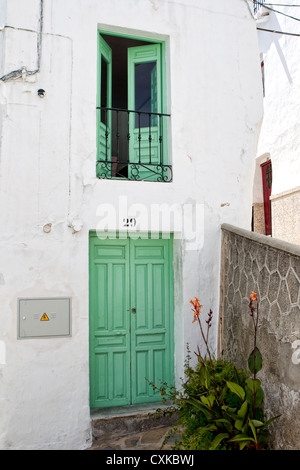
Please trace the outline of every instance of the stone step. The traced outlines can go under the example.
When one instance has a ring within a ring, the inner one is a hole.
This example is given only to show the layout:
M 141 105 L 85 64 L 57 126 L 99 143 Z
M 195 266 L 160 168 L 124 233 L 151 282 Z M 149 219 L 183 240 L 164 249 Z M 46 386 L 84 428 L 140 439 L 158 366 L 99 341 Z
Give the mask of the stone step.
M 92 420 L 93 448 L 103 448 L 104 444 L 109 447 L 114 446 L 116 442 L 133 442 L 140 435 L 157 437 L 159 439 L 171 429 L 178 419 L 178 414 L 174 411 L 171 415 L 168 411 L 168 405 L 159 407 L 151 405 L 121 407 L 98 410 L 94 410 L 91 416 Z

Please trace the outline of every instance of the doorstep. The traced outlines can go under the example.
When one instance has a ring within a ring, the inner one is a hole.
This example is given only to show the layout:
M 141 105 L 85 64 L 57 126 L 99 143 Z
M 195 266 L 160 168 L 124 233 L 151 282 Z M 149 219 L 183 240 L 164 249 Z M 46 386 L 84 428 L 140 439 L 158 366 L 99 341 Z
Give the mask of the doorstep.
M 170 403 L 151 403 L 153 404 L 134 405 L 97 409 L 91 411 L 93 443 L 92 448 L 103 448 L 112 447 L 113 443 L 120 442 L 133 442 L 139 434 L 145 436 L 162 436 L 165 429 L 165 433 L 171 429 L 178 419 L 178 415 L 176 411 L 171 414 L 167 411 L 171 407 Z
M 132 405 L 113 407 L 101 408 L 95 409 L 91 409 L 91 418 L 92 420 L 101 418 L 100 419 L 116 417 L 129 416 L 139 414 L 155 413 L 159 410 L 165 411 L 172 406 L 170 402 L 163 403 L 159 402 L 151 403 Z

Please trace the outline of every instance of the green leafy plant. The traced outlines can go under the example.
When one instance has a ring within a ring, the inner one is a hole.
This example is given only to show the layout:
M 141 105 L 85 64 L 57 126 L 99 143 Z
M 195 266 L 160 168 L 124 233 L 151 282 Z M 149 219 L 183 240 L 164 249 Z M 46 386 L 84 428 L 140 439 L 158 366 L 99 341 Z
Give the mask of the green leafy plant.
M 177 391 L 174 387 L 168 388 L 167 384 L 163 384 L 160 391 L 164 399 L 171 399 L 179 412 L 179 419 L 176 426 L 181 427 L 181 436 L 174 446 L 175 449 L 196 450 L 259 450 L 268 448 L 268 428 L 270 423 L 277 418 L 265 419 L 263 405 L 264 393 L 259 379 L 257 379 L 257 374 L 262 367 L 262 357 L 257 347 L 258 311 L 258 304 L 256 292 L 252 292 L 248 305 L 254 328 L 254 347 L 249 357 L 249 370 L 237 369 L 232 363 L 212 357 L 208 344 L 208 337 L 213 315 L 212 310 L 208 314 L 206 335 L 201 320 L 201 310 L 202 306 L 196 296 L 191 302 L 194 315 L 193 322 L 198 322 L 202 338 L 206 347 L 206 355 L 202 357 L 199 347 L 196 353 L 197 357 L 197 363 L 195 367 L 191 367 L 190 362 L 191 357 L 189 347 L 185 367 L 185 380 L 182 385 L 182 391 Z

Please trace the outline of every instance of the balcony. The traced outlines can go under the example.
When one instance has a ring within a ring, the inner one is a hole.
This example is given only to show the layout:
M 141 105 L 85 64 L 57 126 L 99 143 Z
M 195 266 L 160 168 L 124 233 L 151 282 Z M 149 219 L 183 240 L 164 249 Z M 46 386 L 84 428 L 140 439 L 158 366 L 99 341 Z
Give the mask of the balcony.
M 255 15 L 259 13 L 262 8 L 264 3 L 265 3 L 265 0 L 253 0 L 253 7 L 254 13 Z
M 170 115 L 162 113 L 135 111 L 126 109 L 102 107 L 97 107 L 98 119 L 98 135 L 97 144 L 98 148 L 97 169 L 97 177 L 100 179 L 124 179 L 138 181 L 172 182 L 172 166 L 167 163 L 167 121 Z

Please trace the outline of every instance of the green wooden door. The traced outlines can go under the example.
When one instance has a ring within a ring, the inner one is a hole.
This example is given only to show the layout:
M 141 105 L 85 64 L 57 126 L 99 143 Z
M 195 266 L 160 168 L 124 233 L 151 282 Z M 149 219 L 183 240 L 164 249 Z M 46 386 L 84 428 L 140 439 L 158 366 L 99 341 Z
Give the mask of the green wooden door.
M 97 153 L 98 157 L 97 176 L 101 178 L 106 178 L 111 176 L 112 167 L 111 164 L 111 139 L 112 111 L 104 108 L 111 108 L 112 104 L 112 50 L 103 38 L 98 34 L 98 48 L 99 52 L 98 57 L 98 82 L 97 107 L 102 109 L 97 109 Z
M 91 236 L 90 243 L 90 373 L 91 407 L 111 406 L 112 400 L 115 406 L 130 404 L 130 335 L 129 270 L 129 246 L 126 240 L 100 240 L 95 236 Z
M 159 385 L 163 382 L 174 383 L 173 306 L 172 240 L 131 239 L 101 240 L 93 233 L 90 239 L 90 402 L 92 408 L 154 402 L 160 401 L 160 395 L 150 386 L 149 381 Z
M 136 111 L 136 113 L 131 113 L 129 119 L 129 131 L 130 135 L 129 148 L 129 156 L 130 162 L 138 165 L 140 179 L 157 181 L 157 174 L 153 173 L 151 165 L 158 165 L 163 163 L 160 159 L 160 146 L 161 128 L 162 124 L 158 116 L 150 113 L 162 113 L 162 84 L 161 79 L 162 75 L 161 64 L 161 44 L 150 44 L 152 45 L 141 46 L 128 48 L 128 106 L 130 110 Z M 131 171 L 135 172 L 135 167 L 131 165 Z M 129 173 L 129 178 L 133 176 Z

